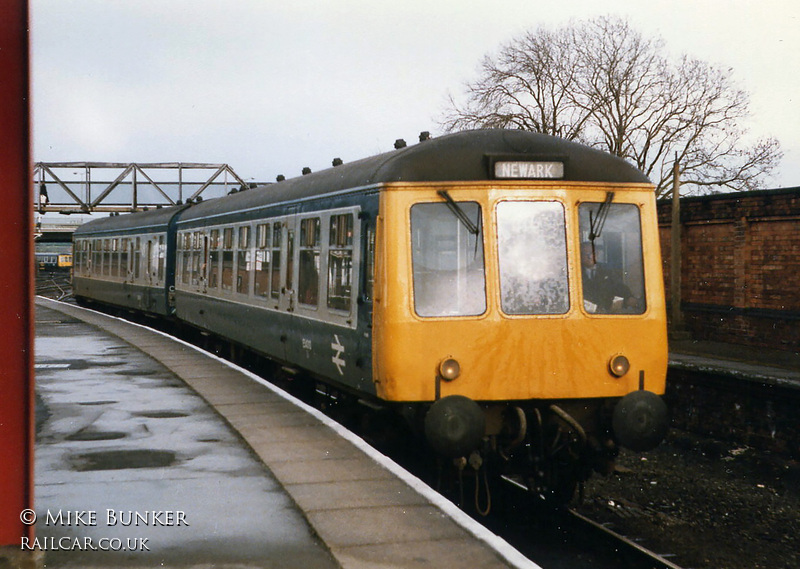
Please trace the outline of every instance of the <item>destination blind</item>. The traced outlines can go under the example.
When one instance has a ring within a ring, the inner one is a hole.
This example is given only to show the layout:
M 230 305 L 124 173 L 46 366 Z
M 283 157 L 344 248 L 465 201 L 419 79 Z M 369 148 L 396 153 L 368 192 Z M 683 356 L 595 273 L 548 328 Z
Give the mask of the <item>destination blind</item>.
M 539 161 L 499 161 L 494 164 L 494 176 L 498 179 L 562 179 L 564 176 L 564 165 L 562 162 L 552 161 L 545 162 Z

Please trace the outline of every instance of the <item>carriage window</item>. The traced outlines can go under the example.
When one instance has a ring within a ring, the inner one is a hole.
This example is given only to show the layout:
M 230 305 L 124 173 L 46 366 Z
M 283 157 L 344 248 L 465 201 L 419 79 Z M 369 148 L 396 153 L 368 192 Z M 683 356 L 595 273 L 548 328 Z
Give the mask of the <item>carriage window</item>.
M 190 282 L 191 274 L 192 256 L 193 254 L 191 242 L 191 232 L 183 232 L 178 235 L 178 242 L 179 268 L 177 277 L 182 283 L 187 284 Z
M 327 306 L 332 309 L 350 311 L 351 305 L 352 282 L 353 274 L 353 214 L 343 214 L 331 216 L 330 221 L 328 268 L 328 279 Z
M 100 274 L 102 263 L 102 250 L 101 252 L 102 243 L 100 240 L 94 239 L 92 242 L 92 262 L 91 273 L 95 275 L 95 276 L 99 276 Z
M 102 272 L 104 276 L 110 275 L 112 257 L 110 241 L 109 239 L 103 239 L 103 268 Z
M 111 263 L 110 276 L 117 277 L 120 275 L 119 269 L 120 264 L 119 253 L 119 241 L 116 237 L 110 240 L 111 246 Z
M 81 264 L 80 253 L 82 244 L 81 240 L 77 239 L 73 237 L 72 245 L 74 262 L 73 267 L 74 274 L 80 274 Z
M 365 240 L 366 246 L 364 265 L 365 275 L 364 282 L 364 297 L 369 300 L 373 300 L 374 278 L 374 274 L 375 238 L 375 231 L 371 226 L 366 228 L 366 236 Z
M 134 279 L 137 280 L 140 278 L 141 272 L 141 238 L 137 236 L 135 240 L 134 255 Z
M 412 256 L 415 312 L 421 316 L 459 316 L 480 315 L 486 311 L 486 295 L 481 208 L 477 202 L 454 202 L 449 203 L 423 203 L 411 207 Z
M 246 226 L 241 226 L 238 231 L 237 275 L 236 288 L 236 293 L 249 294 L 249 281 L 251 265 L 250 238 L 250 227 Z
M 82 241 L 78 239 L 73 239 L 73 255 L 74 261 L 73 270 L 75 274 L 80 274 L 82 265 L 81 261 Z
M 98 262 L 96 266 L 96 271 L 98 276 L 104 276 L 108 267 L 108 263 L 106 259 L 107 253 L 107 239 L 98 239 L 97 241 L 99 253 L 98 258 Z
M 129 238 L 121 238 L 120 243 L 120 248 L 119 252 L 120 260 L 120 276 L 127 279 L 129 274 L 129 256 L 128 252 L 129 246 Z
M 582 281 L 584 307 L 587 312 L 599 314 L 642 314 L 645 310 L 644 277 L 640 215 L 638 207 L 633 204 L 618 204 L 610 202 L 584 203 L 579 206 L 580 224 Z
M 270 224 L 262 224 L 257 226 L 256 243 L 257 241 L 257 249 L 255 253 L 255 278 L 254 287 L 255 295 L 265 297 L 270 294 L 270 245 Z
M 233 262 L 234 258 L 233 247 L 233 228 L 225 228 L 223 232 L 222 274 L 222 290 L 233 290 Z
M 280 275 L 282 232 L 282 225 L 279 221 L 273 224 L 272 238 L 271 271 L 271 281 L 270 294 L 273 299 L 278 299 L 280 295 Z
M 218 286 L 220 252 L 220 247 L 221 243 L 219 235 L 219 229 L 213 229 L 210 233 L 208 271 L 208 288 L 217 288 Z
M 146 272 L 148 283 L 152 280 L 154 274 L 153 271 L 153 245 L 152 240 L 148 238 L 146 244 L 146 264 L 147 262 Z
M 499 203 L 496 210 L 501 296 L 501 306 L 504 313 L 512 315 L 566 314 L 569 308 L 569 296 L 567 270 L 567 254 L 564 206 L 556 202 L 525 202 L 507 201 Z
M 303 304 L 314 306 L 318 305 L 319 287 L 320 255 L 320 218 L 310 218 L 301 220 L 300 227 L 298 293 L 298 301 Z
M 157 267 L 157 278 L 159 282 L 164 280 L 165 259 L 166 253 L 166 248 L 165 243 L 164 236 L 158 236 Z

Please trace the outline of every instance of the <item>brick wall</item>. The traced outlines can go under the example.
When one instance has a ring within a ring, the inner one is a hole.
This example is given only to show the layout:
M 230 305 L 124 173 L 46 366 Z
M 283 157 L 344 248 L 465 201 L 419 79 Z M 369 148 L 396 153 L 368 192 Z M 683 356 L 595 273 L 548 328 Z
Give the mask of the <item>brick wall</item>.
M 800 187 L 781 190 L 721 194 L 681 199 L 682 250 L 681 293 L 685 326 L 695 339 L 727 342 L 797 351 L 800 350 Z M 667 200 L 658 203 L 660 234 L 667 294 L 669 300 L 671 202 Z

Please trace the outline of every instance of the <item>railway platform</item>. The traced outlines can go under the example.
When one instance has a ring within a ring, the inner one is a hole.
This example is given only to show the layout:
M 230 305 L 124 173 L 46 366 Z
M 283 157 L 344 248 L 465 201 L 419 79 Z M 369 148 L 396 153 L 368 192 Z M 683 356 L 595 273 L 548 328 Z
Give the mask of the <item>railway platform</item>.
M 315 569 L 455 567 L 465 563 L 475 568 L 538 567 L 441 497 L 323 415 L 237 367 L 155 331 L 68 304 L 36 298 L 36 371 L 37 379 L 35 512 L 25 512 L 36 528 L 36 540 L 21 545 L 40 550 L 46 567 L 269 567 Z
M 671 339 L 669 343 L 669 367 L 677 370 L 710 372 L 718 375 L 753 381 L 800 390 L 800 353 L 782 350 L 761 348 L 733 344 L 685 339 Z

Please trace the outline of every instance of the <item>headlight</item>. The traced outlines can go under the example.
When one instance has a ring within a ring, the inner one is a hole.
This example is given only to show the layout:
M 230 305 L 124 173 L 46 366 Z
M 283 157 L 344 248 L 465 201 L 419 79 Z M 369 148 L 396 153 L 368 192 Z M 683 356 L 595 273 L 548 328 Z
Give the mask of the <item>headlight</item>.
M 449 381 L 455 380 L 460 374 L 460 364 L 455 359 L 449 358 L 442 361 L 439 366 L 439 373 L 442 379 Z
M 618 377 L 622 377 L 628 372 L 630 368 L 630 364 L 628 359 L 623 355 L 619 354 L 612 357 L 609 362 L 609 371 L 613 376 Z

